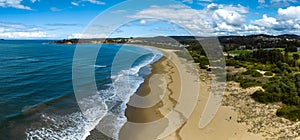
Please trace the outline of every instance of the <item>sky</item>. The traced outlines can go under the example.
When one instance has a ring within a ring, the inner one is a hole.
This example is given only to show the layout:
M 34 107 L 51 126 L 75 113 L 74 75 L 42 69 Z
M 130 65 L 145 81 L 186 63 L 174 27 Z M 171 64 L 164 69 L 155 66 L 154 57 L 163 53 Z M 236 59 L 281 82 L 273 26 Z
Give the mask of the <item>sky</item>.
M 300 3 L 296 0 L 174 0 L 130 0 L 126 1 L 116 0 L 0 0 L 0 38 L 7 39 L 59 39 L 82 38 L 124 37 L 140 37 L 178 35 L 210 36 L 231 35 L 268 34 L 274 35 L 285 34 L 295 34 L 300 35 Z

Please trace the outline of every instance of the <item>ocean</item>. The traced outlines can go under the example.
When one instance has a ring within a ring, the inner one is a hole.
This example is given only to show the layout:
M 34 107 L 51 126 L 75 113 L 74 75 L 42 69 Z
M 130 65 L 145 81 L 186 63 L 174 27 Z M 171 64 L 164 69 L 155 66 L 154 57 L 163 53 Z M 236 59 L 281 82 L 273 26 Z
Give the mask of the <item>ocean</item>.
M 95 71 L 95 78 L 97 90 L 96 97 L 87 99 L 89 103 L 100 102 L 95 108 L 103 112 L 100 112 L 92 118 L 86 118 L 80 109 L 74 94 L 72 67 L 76 45 L 63 45 L 51 44 L 52 40 L 1 40 L 0 45 L 0 139 L 6 140 L 9 139 L 15 140 L 22 139 L 85 139 L 99 122 L 104 132 L 108 132 L 117 140 L 118 131 L 126 121 L 125 112 L 127 100 L 122 99 L 116 94 L 121 94 L 128 99 L 134 94 L 147 76 L 151 73 L 151 69 L 150 65 L 163 56 L 163 54 L 157 50 L 148 48 L 128 45 L 124 46 L 116 44 L 106 44 L 101 46 L 94 44 L 81 44 L 80 48 L 84 46 L 87 50 L 91 49 L 100 48 L 95 64 L 91 65 L 82 65 L 82 67 L 92 67 Z M 141 55 L 141 56 L 132 63 L 129 69 L 127 62 L 132 62 L 131 57 L 122 57 L 121 61 L 115 61 L 116 54 Z M 82 80 L 83 86 L 93 83 L 92 81 Z M 127 82 L 130 80 L 130 86 L 125 86 L 121 83 Z M 106 135 L 103 134 L 103 140 Z

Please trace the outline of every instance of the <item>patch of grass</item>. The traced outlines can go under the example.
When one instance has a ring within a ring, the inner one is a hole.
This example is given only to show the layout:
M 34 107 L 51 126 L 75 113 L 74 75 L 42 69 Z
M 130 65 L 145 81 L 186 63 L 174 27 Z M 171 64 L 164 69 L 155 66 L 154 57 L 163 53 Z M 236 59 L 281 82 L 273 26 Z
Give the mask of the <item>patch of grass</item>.
M 253 52 L 253 50 L 233 50 L 228 52 L 229 54 L 242 55 L 247 54 Z
M 290 52 L 288 53 L 288 57 L 289 59 L 293 59 L 293 54 L 297 54 L 300 55 L 300 51 L 298 52 Z M 298 58 L 297 63 L 300 63 L 300 59 L 299 60 Z

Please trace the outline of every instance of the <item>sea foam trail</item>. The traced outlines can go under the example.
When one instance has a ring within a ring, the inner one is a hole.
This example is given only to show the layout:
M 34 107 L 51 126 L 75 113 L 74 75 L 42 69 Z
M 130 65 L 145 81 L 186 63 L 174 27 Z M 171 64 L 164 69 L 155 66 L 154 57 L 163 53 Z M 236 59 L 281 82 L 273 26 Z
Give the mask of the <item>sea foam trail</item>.
M 90 135 L 90 131 L 94 129 L 95 127 L 108 111 L 107 107 L 104 102 L 100 100 L 98 96 L 93 96 L 88 98 L 84 99 L 84 101 L 89 103 L 89 104 L 85 104 L 90 107 L 83 112 L 77 112 L 67 115 L 61 116 L 63 115 L 51 115 L 43 114 L 42 113 L 41 118 L 46 125 L 47 123 L 47 126 L 42 128 L 36 129 L 28 129 L 26 132 L 27 140 L 37 140 L 35 139 L 41 140 L 45 139 L 50 140 L 55 140 L 59 139 L 66 140 L 81 140 L 86 138 Z M 91 104 L 96 104 L 94 105 L 90 106 L 92 105 Z
M 28 129 L 26 132 L 27 138 L 28 140 L 43 139 L 47 139 L 52 140 L 56 139 L 71 140 L 79 140 L 86 139 L 90 135 L 90 131 L 94 129 L 100 130 L 102 133 L 114 139 L 118 139 L 118 135 L 121 128 L 128 121 L 125 115 L 126 105 L 129 101 L 130 97 L 136 92 L 139 87 L 144 81 L 143 77 L 139 73 L 142 68 L 150 65 L 163 56 L 163 54 L 156 50 L 148 49 L 153 53 L 151 57 L 145 60 L 141 61 L 138 65 L 131 68 L 127 70 L 122 70 L 116 75 L 111 75 L 112 83 L 107 85 L 108 88 L 98 91 L 99 95 L 97 96 L 89 97 L 88 99 L 84 99 L 87 103 L 88 109 L 83 112 L 77 112 L 64 116 L 43 114 L 41 117 L 45 123 L 49 124 L 45 127 L 36 129 Z M 129 85 L 125 86 L 124 82 L 129 83 Z
M 120 130 L 122 127 L 127 121 L 127 119 L 125 115 L 125 111 L 127 107 L 126 105 L 129 101 L 130 97 L 136 92 L 139 87 L 144 81 L 143 77 L 139 75 L 139 73 L 142 68 L 147 66 L 151 64 L 160 58 L 163 55 L 159 52 L 155 52 L 151 58 L 143 61 L 138 64 L 140 65 L 135 66 L 130 69 L 126 70 L 121 70 L 118 75 L 115 75 L 111 77 L 111 78 L 113 82 L 110 87 L 109 90 L 110 91 L 106 90 L 99 91 L 100 95 L 102 95 L 102 99 L 105 101 L 107 106 L 108 106 L 109 111 L 110 112 L 105 115 L 96 128 L 106 135 L 115 139 L 118 139 L 118 135 Z

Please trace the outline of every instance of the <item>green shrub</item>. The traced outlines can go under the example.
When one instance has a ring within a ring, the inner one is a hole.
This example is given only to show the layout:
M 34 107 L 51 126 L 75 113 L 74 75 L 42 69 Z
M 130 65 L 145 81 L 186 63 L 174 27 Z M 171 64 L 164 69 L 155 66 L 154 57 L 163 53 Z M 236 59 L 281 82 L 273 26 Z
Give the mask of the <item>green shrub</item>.
M 207 65 L 209 65 L 209 61 L 207 57 L 205 57 L 201 56 L 201 57 L 194 58 L 196 63 L 201 63 L 199 65 L 201 69 L 208 69 Z
M 300 105 L 300 97 L 298 97 L 294 95 L 289 95 L 291 96 L 288 95 L 284 95 L 282 98 L 282 102 L 287 105 Z
M 253 77 L 262 77 L 263 75 L 257 71 L 255 70 L 247 70 L 247 71 L 242 73 L 242 75 L 251 75 Z
M 266 76 L 273 76 L 273 73 L 269 71 L 268 70 L 267 72 L 263 74 Z
M 237 79 L 236 75 L 228 74 L 227 75 L 226 79 L 227 77 L 227 81 L 237 81 Z
M 259 63 L 255 63 L 255 65 L 254 65 L 256 69 L 261 70 L 263 70 L 265 66 L 263 64 Z
M 251 76 L 256 77 L 262 77 L 264 75 L 256 71 L 255 72 L 251 74 Z
M 280 94 L 278 94 L 270 93 L 259 90 L 255 92 L 250 96 L 255 100 L 255 101 L 263 103 L 269 103 L 278 102 L 282 99 L 281 98 Z
M 236 65 L 233 67 L 237 68 L 241 68 L 241 66 L 240 65 Z
M 274 68 L 272 72 L 275 73 L 281 73 L 282 72 L 279 68 L 275 68 L 275 70 Z
M 226 59 L 226 66 L 235 66 L 236 64 L 236 60 L 233 58 L 229 58 L 231 59 Z
M 276 115 L 280 117 L 283 117 L 292 121 L 299 121 L 300 119 L 300 106 L 285 106 L 281 107 L 281 108 L 277 110 Z
M 201 63 L 199 65 L 201 69 L 208 69 L 208 68 L 205 64 Z
M 241 87 L 244 88 L 254 87 L 257 86 L 261 86 L 261 82 L 260 82 L 256 80 L 249 79 L 245 79 L 239 78 L 238 82 L 239 82 Z

